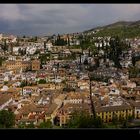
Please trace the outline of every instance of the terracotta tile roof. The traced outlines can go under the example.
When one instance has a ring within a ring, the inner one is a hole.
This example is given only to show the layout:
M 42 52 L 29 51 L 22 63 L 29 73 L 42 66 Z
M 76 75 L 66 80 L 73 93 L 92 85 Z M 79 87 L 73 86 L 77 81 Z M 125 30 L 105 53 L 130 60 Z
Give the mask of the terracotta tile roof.
M 22 120 L 21 118 L 19 122 L 34 122 L 38 119 L 34 119 L 22 118 Z
M 140 107 L 140 102 L 137 102 L 133 100 L 129 100 L 129 104 L 130 102 L 131 106 L 136 107 Z
M 37 89 L 39 87 L 35 86 L 26 86 L 22 89 Z
M 22 116 L 21 114 L 17 114 L 15 117 L 15 120 L 20 120 Z
M 38 117 L 38 119 L 45 119 L 45 114 L 40 114 Z
M 36 102 L 37 102 L 42 98 L 39 96 L 34 96 L 32 100 Z
M 96 112 L 105 112 L 118 111 L 122 111 L 127 109 L 131 109 L 133 108 L 129 105 L 122 105 L 118 106 L 112 106 L 100 107 L 96 107 Z
M 31 114 L 32 115 L 29 115 L 28 119 L 35 119 L 35 115 Z
M 76 110 L 78 111 L 83 110 L 87 111 L 85 110 L 90 111 L 90 105 L 86 103 L 80 104 L 74 104 L 68 103 L 64 105 L 60 110 L 61 113 L 61 111 L 68 112 L 72 112 Z
M 89 97 L 89 94 L 85 93 L 83 93 L 75 92 L 77 93 L 71 92 L 69 93 L 67 93 L 67 100 L 70 99 L 82 99 L 80 98 L 85 99 Z
M 140 86 L 138 86 L 133 89 L 135 91 L 140 91 Z
M 1 94 L 0 92 L 0 106 L 6 102 L 9 101 L 12 96 L 13 95 L 7 94 Z
M 24 105 L 20 110 L 19 112 L 23 114 L 29 114 L 29 113 L 34 111 L 36 109 L 36 105 L 31 103 L 31 104 Z
M 51 115 L 56 108 L 57 108 L 57 104 L 53 103 L 53 105 L 52 103 L 46 112 L 46 115 Z
M 17 109 L 17 105 L 9 105 L 8 108 L 9 109 L 13 112 Z

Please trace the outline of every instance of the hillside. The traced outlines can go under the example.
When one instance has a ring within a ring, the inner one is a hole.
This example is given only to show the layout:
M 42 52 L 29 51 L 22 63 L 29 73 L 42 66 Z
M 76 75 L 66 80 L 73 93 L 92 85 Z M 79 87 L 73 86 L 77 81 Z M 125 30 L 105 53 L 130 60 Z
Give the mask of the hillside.
M 117 35 L 123 38 L 127 38 L 140 37 L 140 19 L 139 21 L 131 22 L 133 21 L 127 22 L 129 21 L 120 21 L 115 23 L 100 27 L 95 28 L 85 31 L 85 33 L 92 32 L 92 31 L 96 31 L 98 29 L 99 31 L 95 34 L 92 36 L 112 36 Z
M 140 25 L 140 21 L 134 21 L 136 22 L 128 21 L 120 21 L 118 22 L 104 26 L 104 28 L 108 27 L 108 28 L 121 27 L 135 26 Z

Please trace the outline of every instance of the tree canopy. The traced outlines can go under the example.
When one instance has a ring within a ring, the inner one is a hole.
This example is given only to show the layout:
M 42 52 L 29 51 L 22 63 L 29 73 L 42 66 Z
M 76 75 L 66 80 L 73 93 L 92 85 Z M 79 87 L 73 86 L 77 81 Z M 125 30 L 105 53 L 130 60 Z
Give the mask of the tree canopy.
M 14 126 L 15 122 L 15 116 L 13 112 L 6 110 L 1 110 L 0 113 L 0 127 L 3 128 L 12 128 Z
M 52 123 L 49 119 L 47 122 L 44 122 L 40 123 L 39 128 L 52 128 L 53 126 L 52 127 Z
M 59 33 L 55 42 L 55 45 L 60 46 L 62 46 L 67 45 L 67 41 L 66 41 L 60 37 Z
M 84 111 L 76 112 L 76 111 L 72 113 L 72 116 L 68 123 L 67 128 L 100 128 L 104 127 L 104 126 L 101 119 L 100 118 L 100 117 L 93 118 L 93 116 L 90 116 L 89 113 L 88 113 Z
M 46 82 L 46 80 L 44 79 L 40 79 L 38 83 L 41 84 L 45 84 Z
M 101 30 L 95 34 L 93 35 L 96 36 L 104 36 L 102 37 L 107 36 L 112 36 L 117 35 L 121 38 L 130 38 L 139 37 L 140 36 L 139 27 L 138 26 L 128 27 L 121 26 L 119 27 L 118 25 L 117 27 L 109 28 L 105 28 Z

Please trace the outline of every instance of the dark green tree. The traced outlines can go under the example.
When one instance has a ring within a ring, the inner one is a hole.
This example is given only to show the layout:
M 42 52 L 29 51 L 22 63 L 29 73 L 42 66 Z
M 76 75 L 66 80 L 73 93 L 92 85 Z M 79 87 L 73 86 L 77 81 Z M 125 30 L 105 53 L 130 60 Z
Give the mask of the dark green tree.
M 35 124 L 34 126 L 33 122 L 29 124 L 28 123 L 27 128 L 35 128 Z
M 18 126 L 18 128 L 26 128 L 26 124 L 24 123 L 20 123 Z
M 36 35 L 34 38 L 34 41 L 37 41 L 38 37 Z
M 44 79 L 40 79 L 38 83 L 39 84 L 45 84 L 46 82 L 46 80 Z
M 22 87 L 27 86 L 27 82 L 26 81 L 22 81 L 20 87 Z
M 47 63 L 45 62 L 51 59 L 51 53 L 49 51 L 48 53 L 40 55 L 39 57 L 41 64 L 41 65 Z
M 52 128 L 53 126 L 51 121 L 49 120 L 46 122 L 44 122 L 40 123 L 39 128 Z
M 132 57 L 132 63 L 134 67 L 135 65 L 136 61 L 135 57 Z
M 67 36 L 68 40 L 67 41 L 67 45 L 70 46 L 70 40 L 69 36 Z
M 123 41 L 117 36 L 113 36 L 115 37 L 111 37 L 110 42 L 109 57 L 109 59 L 113 60 L 115 64 L 115 65 L 117 68 L 121 68 L 120 61 L 120 57 L 119 59 L 120 55 L 124 52 L 122 51 L 126 51 L 130 48 L 129 44 L 124 41 Z
M 3 41 L 3 43 L 2 48 L 4 52 L 8 50 L 8 45 L 6 41 L 6 39 L 1 40 Z
M 60 37 L 59 33 L 55 42 L 55 45 L 60 46 L 62 46 L 67 45 L 67 41 L 66 41 Z
M 20 38 L 18 36 L 17 39 L 16 46 L 19 46 Z
M 135 78 L 139 77 L 140 69 L 135 66 L 136 67 L 130 67 L 129 70 L 129 78 Z
M 80 111 L 78 112 L 76 111 L 72 113 L 72 116 L 67 125 L 68 128 L 103 128 L 104 126 L 104 125 L 100 117 L 93 118 L 95 117 L 88 115 L 90 114 L 84 111 Z
M 84 60 L 84 65 L 88 65 L 89 64 L 87 59 Z
M 44 41 L 44 47 L 46 50 L 46 41 Z
M 2 66 L 2 65 L 5 60 L 4 58 L 0 57 L 0 66 Z
M 117 127 L 119 121 L 117 115 L 114 114 L 112 118 L 112 124 L 116 126 Z
M 14 127 L 15 121 L 15 116 L 13 112 L 6 110 L 1 110 L 0 113 L 0 127 L 3 128 L 10 128 Z

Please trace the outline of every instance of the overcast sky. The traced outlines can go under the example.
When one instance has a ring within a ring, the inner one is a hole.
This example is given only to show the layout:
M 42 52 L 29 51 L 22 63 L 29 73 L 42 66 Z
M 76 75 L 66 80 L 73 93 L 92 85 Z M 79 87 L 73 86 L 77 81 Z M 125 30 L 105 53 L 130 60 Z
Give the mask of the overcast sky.
M 0 4 L 0 33 L 6 33 L 18 35 L 47 35 L 56 34 L 61 33 L 59 34 L 66 33 L 79 32 L 98 26 L 105 25 L 118 21 L 126 20 L 127 21 L 131 21 L 140 20 L 140 4 Z

